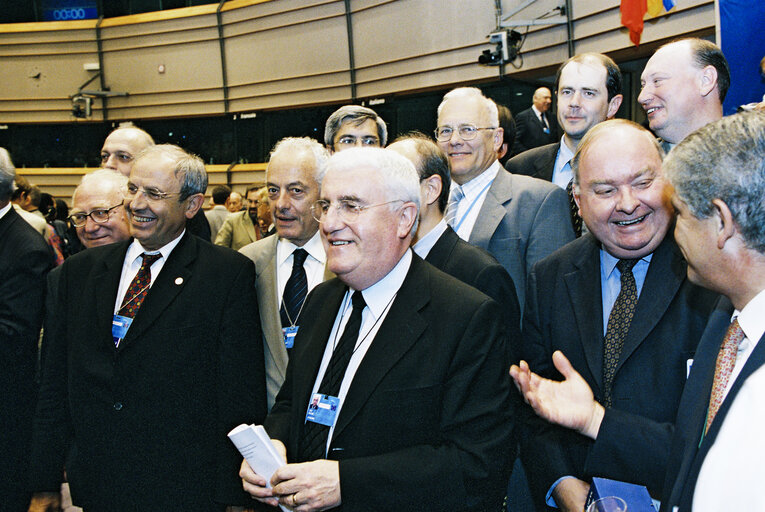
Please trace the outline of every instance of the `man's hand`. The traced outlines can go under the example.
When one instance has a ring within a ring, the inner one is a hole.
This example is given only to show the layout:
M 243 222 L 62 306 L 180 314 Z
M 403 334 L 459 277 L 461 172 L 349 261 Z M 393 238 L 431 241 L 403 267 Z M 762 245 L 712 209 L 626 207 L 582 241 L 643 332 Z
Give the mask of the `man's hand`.
M 564 380 L 560 382 L 543 378 L 532 372 L 525 361 L 520 361 L 519 366 L 513 365 L 510 369 L 510 374 L 525 400 L 534 410 L 537 415 L 548 421 L 574 430 L 592 439 L 596 438 L 605 413 L 604 408 L 596 401 L 588 384 L 573 368 L 568 360 L 560 351 L 555 351 L 552 358 L 556 369 L 563 375 Z
M 33 493 L 28 511 L 31 512 L 61 512 L 61 495 L 57 492 L 41 492 L 39 493 Z
M 563 480 L 553 490 L 552 495 L 559 509 L 564 512 L 583 512 L 590 486 L 589 484 L 576 478 L 571 477 Z
M 267 482 L 263 477 L 255 473 L 249 465 L 246 460 L 243 460 L 240 469 L 239 475 L 243 481 L 243 489 L 247 492 L 255 499 L 262 502 L 275 507 L 278 506 L 278 499 L 270 488 L 267 488 Z M 276 439 L 270 439 L 273 445 L 285 461 L 287 460 L 285 445 L 280 441 Z
M 311 462 L 296 464 L 289 464 L 278 469 L 274 474 L 271 480 L 273 492 L 278 495 L 280 502 L 298 512 L 309 512 L 325 510 L 337 506 L 341 503 L 341 497 L 339 475 L 339 465 L 337 461 L 323 460 L 317 460 Z

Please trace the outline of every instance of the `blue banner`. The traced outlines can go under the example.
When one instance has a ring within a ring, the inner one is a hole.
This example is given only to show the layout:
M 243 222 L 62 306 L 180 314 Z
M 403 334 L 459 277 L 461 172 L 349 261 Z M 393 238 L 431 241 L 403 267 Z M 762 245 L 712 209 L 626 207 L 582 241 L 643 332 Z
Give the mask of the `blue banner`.
M 728 61 L 731 72 L 731 86 L 724 102 L 724 115 L 735 113 L 739 105 L 762 101 L 765 93 L 765 81 L 760 72 L 760 61 L 765 55 L 765 36 L 763 32 L 765 25 L 765 0 L 718 0 L 720 19 L 720 45 Z

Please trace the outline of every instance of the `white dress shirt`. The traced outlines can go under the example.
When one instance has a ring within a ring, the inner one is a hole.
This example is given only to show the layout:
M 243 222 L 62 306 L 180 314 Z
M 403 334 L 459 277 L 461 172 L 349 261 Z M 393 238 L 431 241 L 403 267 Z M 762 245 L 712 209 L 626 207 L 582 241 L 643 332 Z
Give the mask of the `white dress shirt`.
M 710 448 L 702 464 L 695 488 L 692 507 L 694 512 L 744 511 L 765 510 L 765 495 L 761 490 L 765 475 L 762 462 L 765 456 L 765 365 L 750 375 L 738 392 L 725 417 L 714 443 Z M 737 318 L 745 336 L 739 346 L 735 365 L 725 391 L 726 397 L 757 344 L 765 332 L 765 289 L 757 295 L 740 311 L 735 311 L 732 318 Z
M 356 372 L 373 341 L 389 310 L 408 272 L 413 258 L 411 250 L 407 250 L 404 255 L 390 272 L 379 281 L 361 292 L 349 289 L 342 302 L 327 343 L 311 396 L 317 393 L 333 352 L 352 313 L 351 298 L 351 293 L 362 293 L 367 306 L 363 309 L 362 322 L 357 341 L 338 393 L 339 403 L 335 417 L 335 423 L 341 412 L 343 404 Z M 328 433 L 327 450 L 334 432 L 334 424 Z
M 499 160 L 495 160 L 484 172 L 461 186 L 464 196 L 458 204 L 457 211 L 453 226 L 454 229 L 463 240 L 468 241 L 483 203 L 490 187 L 500 170 Z M 452 181 L 450 190 L 460 186 L 456 182 Z
M 312 238 L 307 241 L 302 247 L 308 254 L 303 266 L 306 272 L 308 288 L 308 292 L 323 281 L 326 259 L 325 251 L 318 230 Z M 300 248 L 286 239 L 280 238 L 277 244 L 276 259 L 277 274 L 278 308 L 281 308 L 283 295 L 286 284 L 292 272 L 293 260 L 293 251 Z
M 153 285 L 156 279 L 168 258 L 171 253 L 178 244 L 185 233 L 185 228 L 182 233 L 175 239 L 156 251 L 148 251 L 142 246 L 138 240 L 134 239 L 127 251 L 123 264 L 120 282 L 114 308 L 114 314 L 118 313 L 125 295 L 132 281 L 140 269 L 143 261 L 141 257 L 142 253 L 153 254 L 161 253 L 162 257 L 156 260 L 151 266 L 151 278 L 149 288 Z
M 448 226 L 445 219 L 442 219 L 434 228 L 423 237 L 412 247 L 415 253 L 423 259 L 426 258 L 433 247 L 445 231 Z

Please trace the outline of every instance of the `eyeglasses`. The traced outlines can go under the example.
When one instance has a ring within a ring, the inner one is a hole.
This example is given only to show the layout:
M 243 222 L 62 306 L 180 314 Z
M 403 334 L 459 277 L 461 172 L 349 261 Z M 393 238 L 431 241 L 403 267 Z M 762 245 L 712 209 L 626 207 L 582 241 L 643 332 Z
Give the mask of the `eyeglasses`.
M 134 184 L 129 182 L 125 187 L 124 191 L 125 199 L 128 200 L 132 200 L 141 191 L 147 199 L 152 202 L 159 202 L 173 196 L 180 196 L 182 193 L 167 193 L 154 188 L 149 188 L 139 187 Z
M 494 127 L 477 127 L 472 124 L 461 124 L 457 129 L 460 138 L 466 141 L 476 139 L 479 130 L 494 130 L 498 128 Z M 436 139 L 440 142 L 447 142 L 451 139 L 454 132 L 454 128 L 449 126 L 443 126 L 438 128 L 434 131 Z
M 373 136 L 366 136 L 358 138 L 354 136 L 350 135 L 342 135 L 338 140 L 335 145 L 346 146 L 356 146 L 360 140 L 362 146 L 371 147 L 375 147 L 380 145 L 378 137 Z
M 86 214 L 87 213 L 76 213 L 69 216 L 68 218 L 75 227 L 81 227 L 85 225 L 88 217 L 89 217 L 95 222 L 100 224 L 105 223 L 109 220 L 111 211 L 123 205 L 119 204 L 106 209 L 102 208 L 95 209 Z
M 372 208 L 389 204 L 396 202 L 405 202 L 402 200 L 395 200 L 369 205 L 357 205 L 354 201 L 346 200 L 341 200 L 333 205 L 338 215 L 344 222 L 351 223 L 357 221 L 361 212 Z M 311 207 L 311 212 L 314 219 L 321 223 L 325 221 L 330 207 L 334 203 L 324 200 L 317 200 Z

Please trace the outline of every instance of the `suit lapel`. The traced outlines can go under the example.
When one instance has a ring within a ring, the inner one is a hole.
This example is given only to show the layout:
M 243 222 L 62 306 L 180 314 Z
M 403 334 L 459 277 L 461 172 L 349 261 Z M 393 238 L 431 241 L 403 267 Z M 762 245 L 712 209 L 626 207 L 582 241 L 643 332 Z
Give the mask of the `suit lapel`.
M 574 270 L 563 277 L 574 309 L 574 315 L 581 344 L 586 360 L 595 383 L 602 390 L 603 337 L 602 312 L 602 293 L 600 283 L 600 266 L 599 245 L 592 235 L 588 234 L 586 238 L 589 243 L 586 249 L 581 251 L 579 258 L 573 262 Z
M 427 276 L 423 271 L 423 262 L 415 256 L 407 276 L 398 292 L 390 309 L 355 374 L 339 415 L 332 439 L 336 439 L 349 424 L 362 408 L 386 374 L 420 337 L 427 327 L 419 312 L 429 301 Z
M 453 251 L 457 243 L 458 237 L 451 227 L 447 226 L 446 229 L 433 246 L 429 252 L 425 260 L 441 270 L 450 259 Z
M 243 226 L 251 242 L 257 241 L 257 236 L 255 231 L 255 227 L 253 223 L 250 219 L 249 215 L 245 210 L 244 215 L 242 215 L 240 219 Z
M 114 244 L 112 250 L 94 266 L 91 283 L 96 284 L 95 289 L 96 318 L 95 333 L 101 333 L 113 348 L 113 340 L 111 335 L 112 323 L 122 270 L 122 268 L 127 250 L 132 240 Z
M 257 280 L 257 292 L 260 308 L 262 312 L 263 325 L 273 334 L 265 337 L 267 349 L 270 353 L 272 359 L 282 378 L 285 377 L 288 357 L 281 333 L 281 325 L 279 313 L 279 299 L 277 291 L 277 277 L 276 260 L 278 236 L 269 237 L 269 246 L 265 248 L 263 260 L 261 264 L 263 269 Z
M 617 373 L 624 363 L 655 327 L 668 309 L 686 276 L 686 268 L 682 256 L 669 232 L 653 254 L 636 309 L 623 345 L 622 351 L 616 369 Z
M 123 343 L 120 344 L 120 349 L 130 347 L 132 340 L 139 338 L 162 314 L 187 284 L 192 274 L 190 266 L 198 256 L 197 239 L 187 231 L 180 242 L 172 252 L 145 298 L 130 327 Z
M 488 250 L 488 246 L 492 236 L 507 212 L 505 204 L 511 201 L 513 195 L 512 190 L 512 175 L 500 166 L 499 171 L 488 191 L 469 238 L 470 243 Z
M 536 171 L 534 177 L 548 181 L 552 181 L 553 174 L 558 152 L 560 147 L 560 143 L 557 143 L 550 146 L 549 150 L 543 155 L 543 158 L 536 159 L 534 163 Z

